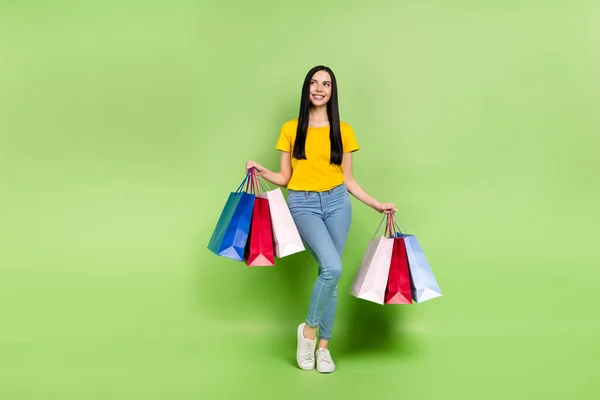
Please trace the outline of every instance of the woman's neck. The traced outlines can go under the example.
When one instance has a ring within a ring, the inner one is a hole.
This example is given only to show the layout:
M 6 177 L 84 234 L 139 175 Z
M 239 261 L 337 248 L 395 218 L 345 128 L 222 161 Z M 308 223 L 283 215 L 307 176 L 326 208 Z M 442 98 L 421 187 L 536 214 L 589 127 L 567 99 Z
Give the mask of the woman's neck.
M 310 109 L 309 116 L 309 125 L 318 127 L 321 126 L 325 126 L 329 124 L 329 120 L 327 112 L 326 106 L 321 107 L 314 107 Z

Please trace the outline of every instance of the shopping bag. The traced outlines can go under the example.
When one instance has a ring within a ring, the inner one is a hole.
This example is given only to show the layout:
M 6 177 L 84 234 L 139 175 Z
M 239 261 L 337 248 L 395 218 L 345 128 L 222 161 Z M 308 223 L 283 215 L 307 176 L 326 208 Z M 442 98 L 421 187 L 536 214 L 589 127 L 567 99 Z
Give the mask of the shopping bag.
M 405 244 L 405 239 L 401 237 L 395 237 L 393 240 L 393 248 L 387 285 L 385 296 L 385 304 L 412 304 L 411 291 L 411 282 L 408 262 Z
M 236 191 L 230 194 L 217 223 L 207 247 L 211 251 L 217 255 L 232 259 L 239 261 L 243 261 L 252 217 L 255 195 L 247 192 L 249 183 L 250 171 L 245 178 Z M 241 190 L 246 183 L 246 191 Z
M 386 216 L 387 222 L 386 234 L 375 238 L 383 222 L 381 222 L 374 236 L 369 243 L 361 261 L 359 268 L 351 285 L 350 294 L 358 298 L 380 304 L 384 304 L 385 296 L 392 257 L 394 242 L 395 238 L 389 238 L 389 225 L 390 221 L 388 216 Z
M 290 211 L 288 205 L 280 188 L 273 189 L 267 184 L 265 180 L 259 177 L 258 180 L 263 190 L 259 197 L 268 199 L 271 221 L 275 255 L 277 258 L 281 258 L 304 251 L 305 247 L 301 238 Z
M 436 278 L 426 257 L 415 235 L 399 231 L 398 225 L 396 224 L 398 231 L 395 237 L 404 239 L 410 275 L 411 283 L 411 296 L 414 302 L 419 303 L 442 296 L 442 292 Z
M 411 283 L 412 297 L 416 303 L 420 303 L 438 297 L 442 296 L 442 292 L 434 274 L 428 261 L 415 235 L 409 235 L 404 238 L 411 276 Z
M 256 171 L 252 168 L 252 186 L 256 196 L 254 205 L 248 241 L 246 251 L 245 261 L 248 266 L 274 266 L 274 250 L 270 211 L 268 198 L 261 197 L 260 188 L 258 187 Z

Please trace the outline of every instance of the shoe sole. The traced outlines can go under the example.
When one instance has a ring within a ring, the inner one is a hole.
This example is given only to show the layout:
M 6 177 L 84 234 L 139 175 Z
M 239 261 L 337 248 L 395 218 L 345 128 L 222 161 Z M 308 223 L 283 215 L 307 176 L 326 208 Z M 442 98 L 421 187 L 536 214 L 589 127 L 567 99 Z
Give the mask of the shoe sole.
M 334 369 L 330 371 L 327 371 L 319 370 L 318 366 L 317 369 L 317 371 L 320 373 L 325 374 L 329 374 L 334 372 L 336 370 Z

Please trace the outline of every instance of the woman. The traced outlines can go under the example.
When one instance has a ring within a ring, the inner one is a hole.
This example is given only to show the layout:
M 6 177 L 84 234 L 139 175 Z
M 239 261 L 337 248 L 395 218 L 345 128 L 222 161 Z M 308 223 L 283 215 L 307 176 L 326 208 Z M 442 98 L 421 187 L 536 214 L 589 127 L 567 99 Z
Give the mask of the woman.
M 319 265 L 318 277 L 312 291 L 306 319 L 297 329 L 297 361 L 300 368 L 311 371 L 315 365 L 316 332 L 318 327 L 320 340 L 316 355 L 317 370 L 322 373 L 332 372 L 336 369 L 327 345 L 331 339 L 338 298 L 337 287 L 342 268 L 342 255 L 349 231 L 351 218 L 351 205 L 349 193 L 365 204 L 382 213 L 397 210 L 393 203 L 381 203 L 369 195 L 361 188 L 352 175 L 352 153 L 359 149 L 352 127 L 339 119 L 336 79 L 332 70 L 324 66 L 316 66 L 309 71 L 303 84 L 299 117 L 286 123 L 282 126 L 276 148 L 281 152 L 280 171 L 274 172 L 252 161 L 247 162 L 246 169 L 254 168 L 259 175 L 276 185 L 288 188 L 288 206 L 303 241 Z

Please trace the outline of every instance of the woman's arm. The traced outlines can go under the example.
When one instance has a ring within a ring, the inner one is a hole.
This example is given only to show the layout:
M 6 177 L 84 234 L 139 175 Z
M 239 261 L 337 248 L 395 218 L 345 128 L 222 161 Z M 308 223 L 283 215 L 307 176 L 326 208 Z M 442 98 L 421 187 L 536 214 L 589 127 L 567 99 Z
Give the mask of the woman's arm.
M 342 166 L 344 171 L 345 184 L 349 192 L 360 201 L 381 213 L 388 211 L 396 211 L 396 206 L 392 203 L 381 203 L 364 191 L 353 177 L 352 166 L 352 153 L 344 153 L 342 162 Z
M 266 180 L 274 184 L 279 186 L 286 187 L 289 182 L 291 178 L 292 172 L 291 161 L 291 157 L 289 152 L 281 152 L 280 163 L 280 172 L 274 172 L 252 161 L 248 161 L 246 165 L 246 169 L 255 168 L 258 174 Z

